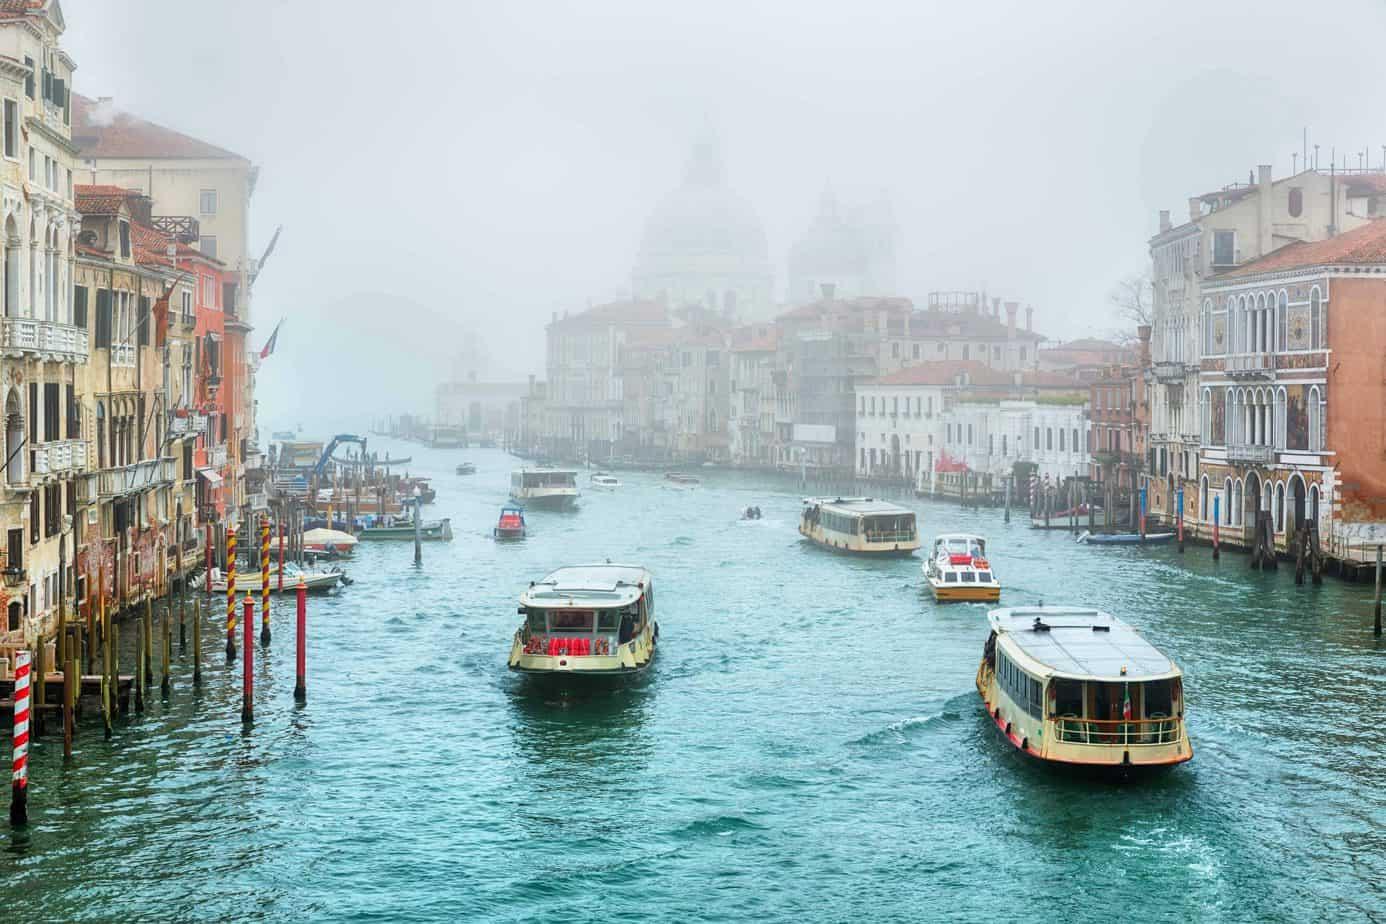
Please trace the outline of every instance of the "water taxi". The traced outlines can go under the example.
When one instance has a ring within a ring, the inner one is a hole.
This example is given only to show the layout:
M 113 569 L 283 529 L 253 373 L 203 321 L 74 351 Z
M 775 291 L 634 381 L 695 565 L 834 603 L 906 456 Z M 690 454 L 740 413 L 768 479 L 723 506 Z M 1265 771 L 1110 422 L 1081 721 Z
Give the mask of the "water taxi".
M 678 471 L 671 471 L 666 473 L 664 477 L 666 482 L 672 486 L 678 488 L 694 488 L 701 484 L 701 480 L 696 476 L 686 473 Z
M 528 507 L 533 506 L 566 509 L 573 506 L 577 498 L 576 472 L 569 470 L 524 468 L 512 473 L 510 495 L 515 502 Z
M 527 533 L 523 508 L 512 506 L 503 506 L 497 524 L 493 529 L 493 537 L 498 540 L 523 539 Z
M 519 612 L 526 620 L 514 635 L 507 666 L 513 671 L 529 675 L 556 677 L 622 676 L 641 673 L 653 662 L 658 638 L 658 625 L 654 618 L 652 574 L 641 566 L 615 564 L 593 564 L 559 568 L 521 593 Z
M 1174 662 L 1139 635 L 1134 628 L 1106 612 L 1076 607 L 1044 606 L 996 609 L 988 613 L 991 630 L 975 680 L 988 715 L 1010 744 L 1027 756 L 1052 764 L 1130 772 L 1134 770 L 1170 767 L 1191 759 L 1193 752 L 1186 732 L 1181 672 Z
M 471 475 L 475 474 L 477 470 L 475 464 L 470 462 L 462 462 L 457 465 L 454 472 L 458 475 Z
M 838 551 L 866 555 L 910 555 L 920 547 L 915 512 L 896 505 L 868 497 L 838 498 L 805 498 L 799 529 L 801 535 L 818 545 Z
M 594 488 L 606 490 L 613 490 L 621 486 L 621 481 L 611 474 L 603 472 L 595 472 L 590 477 L 590 483 Z
M 931 555 L 923 566 L 925 578 L 938 602 L 961 601 L 999 601 L 1001 586 L 986 556 L 986 541 L 983 537 L 967 534 L 945 534 L 936 537 Z

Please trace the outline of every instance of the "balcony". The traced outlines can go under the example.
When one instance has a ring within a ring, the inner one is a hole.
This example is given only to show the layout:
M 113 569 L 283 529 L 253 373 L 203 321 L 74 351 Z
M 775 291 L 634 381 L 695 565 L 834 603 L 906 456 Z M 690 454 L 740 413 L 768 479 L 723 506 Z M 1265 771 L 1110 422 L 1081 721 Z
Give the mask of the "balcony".
M 155 229 L 167 235 L 174 237 L 184 244 L 193 244 L 197 242 L 200 236 L 200 224 L 199 220 L 190 216 L 152 216 L 152 224 Z
M 177 479 L 177 460 L 170 458 L 162 458 L 143 461 L 116 468 L 103 469 L 94 475 L 97 485 L 97 492 L 102 497 L 118 497 L 133 493 L 161 484 L 171 484 Z
M 29 353 L 51 361 L 86 362 L 88 357 L 88 334 L 86 330 L 45 320 L 21 318 L 4 318 L 0 328 L 0 348 L 10 355 Z
M 31 449 L 31 471 L 34 476 L 58 475 L 87 469 L 88 449 L 86 442 L 82 440 L 62 440 L 38 444 Z
M 1253 380 L 1273 380 L 1275 368 L 1274 357 L 1271 353 L 1248 353 L 1246 354 L 1231 354 L 1226 357 L 1224 369 L 1227 376 L 1231 378 Z
M 113 344 L 110 348 L 110 362 L 113 367 L 135 368 L 136 363 L 136 346 L 126 343 L 124 344 Z
M 225 446 L 217 446 L 208 451 L 208 463 L 210 467 L 220 469 L 226 465 L 227 459 L 227 452 Z
M 1154 364 L 1154 374 L 1157 381 L 1164 384 L 1182 384 L 1189 373 L 1188 367 L 1184 363 L 1171 361 L 1161 361 Z
M 1239 462 L 1249 464 L 1269 465 L 1273 460 L 1275 451 L 1273 447 L 1260 445 L 1229 444 L 1226 448 L 1226 456 L 1229 462 Z

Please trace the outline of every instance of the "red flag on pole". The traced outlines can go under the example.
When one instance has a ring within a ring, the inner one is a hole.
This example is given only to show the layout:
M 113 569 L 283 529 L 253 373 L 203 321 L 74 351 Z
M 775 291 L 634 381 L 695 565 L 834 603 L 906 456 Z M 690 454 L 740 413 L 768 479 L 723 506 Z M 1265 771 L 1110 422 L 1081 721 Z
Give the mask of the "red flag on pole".
M 282 323 L 282 319 L 276 325 L 271 335 L 260 352 L 260 359 L 265 359 L 272 354 L 276 345 L 278 332 Z

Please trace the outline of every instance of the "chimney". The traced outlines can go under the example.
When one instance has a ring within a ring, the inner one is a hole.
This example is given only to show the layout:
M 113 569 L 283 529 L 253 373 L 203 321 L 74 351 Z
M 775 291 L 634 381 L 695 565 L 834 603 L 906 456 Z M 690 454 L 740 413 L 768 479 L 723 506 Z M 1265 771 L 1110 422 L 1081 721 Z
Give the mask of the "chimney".
M 1202 216 L 1202 208 L 1203 204 L 1201 199 L 1197 197 L 1191 197 L 1188 199 L 1189 217 L 1190 222 L 1198 222 Z
M 132 222 L 146 227 L 152 227 L 152 198 L 142 195 L 132 195 L 127 198 L 127 205 L 130 210 Z
M 1258 238 L 1259 248 L 1257 256 L 1265 256 L 1273 249 L 1272 226 L 1272 165 L 1262 164 L 1257 167 L 1257 194 Z
M 1170 230 L 1172 226 L 1169 210 L 1160 210 L 1159 215 L 1159 228 L 1161 232 L 1164 232 Z
M 833 300 L 835 293 L 835 283 L 829 283 L 820 283 L 821 298 L 825 300 Z
M 1019 307 L 1019 302 L 1007 301 L 1005 305 L 1007 316 L 1008 340 L 1014 340 L 1016 336 L 1016 331 L 1017 315 Z
M 1034 310 L 1032 306 L 1027 306 L 1026 311 L 1026 332 L 1033 332 L 1033 318 Z

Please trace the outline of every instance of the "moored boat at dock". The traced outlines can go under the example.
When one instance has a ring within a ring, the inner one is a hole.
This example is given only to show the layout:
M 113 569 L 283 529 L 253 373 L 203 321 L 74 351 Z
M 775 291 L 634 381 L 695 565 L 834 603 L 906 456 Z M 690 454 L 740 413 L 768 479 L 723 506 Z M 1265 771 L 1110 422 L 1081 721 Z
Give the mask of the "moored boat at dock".
M 896 505 L 867 497 L 845 498 L 805 498 L 799 529 L 801 535 L 815 544 L 837 551 L 865 555 L 910 555 L 920 547 L 915 512 Z
M 976 685 L 989 717 L 1011 745 L 1025 755 L 1046 763 L 1126 772 L 1174 766 L 1193 757 L 1186 731 L 1181 671 L 1176 664 L 1118 618 L 1098 610 L 1074 607 L 1042 606 L 995 609 L 988 614 L 991 629 L 976 676 Z
M 593 564 L 559 568 L 521 593 L 519 612 L 526 620 L 514 635 L 508 662 L 509 669 L 522 674 L 555 678 L 584 677 L 617 677 L 642 673 L 654 661 L 659 629 L 654 615 L 652 574 L 642 566 L 618 564 Z
M 270 593 L 295 593 L 301 576 L 307 593 L 324 592 L 352 582 L 339 567 L 319 569 L 301 569 L 292 563 L 285 563 L 282 590 L 278 579 L 279 565 L 275 562 L 270 565 Z M 262 577 L 261 572 L 256 568 L 238 571 L 238 588 L 258 595 Z M 211 589 L 214 594 L 224 594 L 227 588 L 227 577 L 219 569 L 213 568 L 211 576 Z
M 945 534 L 936 537 L 930 557 L 923 566 L 925 578 L 938 602 L 961 601 L 999 601 L 1001 586 L 986 555 L 986 539 L 970 534 Z
M 1175 532 L 1137 533 L 1093 533 L 1086 530 L 1076 538 L 1078 543 L 1098 545 L 1126 545 L 1161 544 L 1169 542 L 1175 538 Z
M 569 509 L 575 504 L 578 494 L 575 470 L 539 468 L 523 468 L 512 473 L 510 495 L 515 502 L 526 507 L 545 507 L 559 509 Z
M 387 518 L 361 530 L 358 534 L 358 538 L 363 541 L 385 540 L 396 541 L 406 541 L 415 539 L 416 529 L 413 520 L 405 518 Z M 438 520 L 425 520 L 420 523 L 417 534 L 422 541 L 449 541 L 454 538 L 450 525 L 450 518 L 442 518 Z

